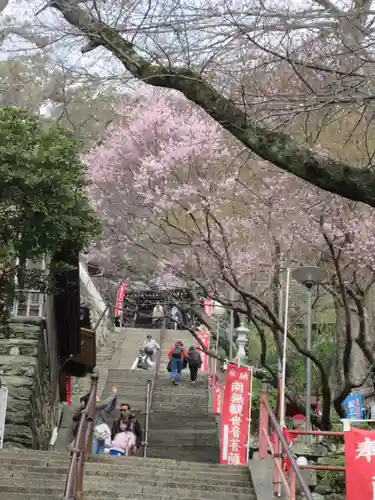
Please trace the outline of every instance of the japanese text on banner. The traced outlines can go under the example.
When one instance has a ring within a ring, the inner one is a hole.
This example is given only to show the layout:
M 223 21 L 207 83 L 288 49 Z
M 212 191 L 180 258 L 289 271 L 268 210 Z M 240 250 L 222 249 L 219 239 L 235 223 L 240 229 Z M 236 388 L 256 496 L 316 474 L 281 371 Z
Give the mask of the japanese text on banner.
M 222 400 L 222 389 L 221 385 L 216 385 L 213 391 L 213 413 L 218 416 L 221 412 Z
M 247 461 L 248 419 L 249 407 L 250 375 L 248 367 L 239 367 L 234 365 L 230 365 L 227 370 L 222 414 L 221 445 L 220 463 L 234 465 L 246 465 Z
M 345 452 L 346 474 L 346 500 L 375 500 L 375 431 L 370 431 L 352 428 L 351 430 L 345 433 Z

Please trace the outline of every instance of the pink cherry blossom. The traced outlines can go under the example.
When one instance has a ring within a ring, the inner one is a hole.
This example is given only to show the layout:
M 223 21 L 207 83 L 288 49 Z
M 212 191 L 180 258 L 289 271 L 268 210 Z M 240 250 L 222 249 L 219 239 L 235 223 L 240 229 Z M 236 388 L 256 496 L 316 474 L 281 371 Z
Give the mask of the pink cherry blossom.
M 317 264 L 323 259 L 329 273 L 334 274 L 332 248 L 338 253 L 348 281 L 357 270 L 372 275 L 375 270 L 375 217 L 369 209 L 320 191 L 288 174 L 279 172 L 256 159 L 243 159 L 237 145 L 205 114 L 173 92 L 143 89 L 118 106 L 118 119 L 101 145 L 93 148 L 84 158 L 93 182 L 91 191 L 106 227 L 100 252 L 104 249 L 114 265 L 121 266 L 130 259 L 148 262 L 151 273 L 171 273 L 184 279 L 219 283 L 235 280 L 243 286 L 250 282 L 264 282 L 263 292 L 268 287 L 275 266 L 287 262 Z

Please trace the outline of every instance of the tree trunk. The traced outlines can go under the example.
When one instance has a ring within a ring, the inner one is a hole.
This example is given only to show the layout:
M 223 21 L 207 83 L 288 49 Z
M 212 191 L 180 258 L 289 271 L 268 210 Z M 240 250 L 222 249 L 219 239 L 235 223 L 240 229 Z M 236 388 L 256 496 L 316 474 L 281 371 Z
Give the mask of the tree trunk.
M 349 367 L 349 371 L 346 376 L 344 372 L 345 356 L 348 356 L 345 352 L 347 344 L 345 329 L 346 318 L 342 307 L 337 300 L 334 301 L 336 314 L 335 342 L 336 344 L 336 355 L 333 361 L 331 374 L 333 397 L 336 398 L 344 391 L 349 381 L 352 386 L 357 386 L 364 382 L 370 371 L 371 363 L 362 348 L 358 345 L 357 341 L 360 337 L 361 329 L 360 319 L 359 315 L 354 312 L 356 305 L 354 300 L 348 297 L 349 306 L 353 311 L 350 316 L 351 330 L 351 338 L 352 342 L 348 361 Z M 373 305 L 373 299 L 374 291 L 370 290 L 363 302 L 364 310 L 364 315 L 363 319 L 366 324 L 366 336 L 365 341 L 372 346 L 374 344 L 375 336 L 374 324 L 375 316 L 375 309 Z M 369 380 L 365 382 L 365 386 L 372 382 Z

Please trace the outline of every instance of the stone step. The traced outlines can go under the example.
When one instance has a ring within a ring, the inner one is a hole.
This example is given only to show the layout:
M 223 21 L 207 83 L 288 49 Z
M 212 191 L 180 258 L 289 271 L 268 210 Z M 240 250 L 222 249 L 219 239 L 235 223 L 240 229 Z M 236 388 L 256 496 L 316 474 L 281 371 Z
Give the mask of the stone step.
M 178 461 L 171 459 L 165 459 L 149 458 L 145 459 L 138 457 L 121 458 L 106 456 L 91 456 L 88 461 L 88 464 L 100 464 L 106 466 L 115 467 L 117 463 L 123 467 L 128 466 L 136 468 L 142 467 L 146 468 L 148 467 L 168 469 L 208 470 L 221 472 L 226 470 L 232 473 L 239 472 L 243 472 L 247 468 L 239 466 L 230 466 L 218 464 L 205 466 L 201 464 L 195 464 L 183 461 Z M 69 466 L 69 457 L 66 452 L 59 452 L 37 451 L 26 449 L 4 449 L 0 451 L 0 462 L 7 463 L 20 464 L 26 462 L 31 465 L 48 467 L 52 466 L 56 466 L 56 464 Z
M 151 458 L 159 458 L 164 459 L 173 457 L 174 460 L 180 461 L 184 460 L 184 461 L 192 463 L 207 464 L 218 464 L 220 457 L 219 452 L 212 448 L 208 448 L 203 450 L 199 450 L 191 448 L 190 452 L 186 446 L 184 449 L 177 449 L 162 447 L 158 448 L 158 447 L 153 448 L 152 445 L 147 451 L 147 456 Z
M 178 461 L 171 459 L 146 458 L 146 459 L 135 457 L 122 458 L 106 456 L 93 456 L 89 458 L 89 464 L 99 463 L 104 466 L 107 464 L 114 467 L 118 464 L 125 465 L 137 468 L 143 468 L 150 467 L 169 470 L 173 469 L 197 471 L 215 471 L 220 472 L 229 471 L 232 473 L 243 473 L 243 471 L 247 471 L 247 468 L 242 466 L 230 466 L 217 463 L 213 465 L 211 464 L 204 465 L 200 464 L 195 464 L 188 461 Z
M 148 443 L 150 447 L 154 448 L 163 446 L 168 448 L 178 446 L 175 444 L 176 440 L 180 440 L 184 445 L 185 448 L 190 447 L 203 446 L 211 446 L 216 447 L 218 444 L 218 437 L 216 433 L 211 434 L 207 435 L 197 434 L 198 435 L 191 434 L 185 439 L 178 433 L 173 434 L 169 437 L 163 436 L 159 436 L 155 433 L 150 432 L 148 438 Z
M 188 429 L 192 432 L 197 432 L 211 430 L 215 429 L 215 432 L 217 432 L 217 427 L 215 422 L 210 419 L 206 421 L 206 420 L 202 418 L 198 421 L 194 420 L 189 420 L 184 414 L 184 418 L 176 418 L 176 413 L 173 418 L 169 418 L 164 420 L 159 418 L 156 413 L 150 413 L 150 431 L 166 430 L 173 431 L 177 431 Z
M 109 498 L 119 500 L 170 500 L 170 497 L 166 495 L 140 494 L 137 495 L 133 494 L 125 495 L 121 493 L 117 494 L 110 491 L 108 492 L 100 492 L 100 497 L 92 494 L 84 494 L 84 500 L 94 500 Z M 61 500 L 62 495 L 57 494 L 53 495 L 53 494 L 42 495 L 39 493 L 29 493 L 29 491 L 14 493 L 5 492 L 4 495 L 0 490 L 0 500 Z M 255 494 L 251 493 L 247 498 L 250 500 L 256 500 Z M 191 497 L 183 496 L 179 496 L 179 500 L 191 500 Z M 195 500 L 204 500 L 208 497 L 205 495 L 200 498 L 195 496 Z M 238 498 L 230 496 L 235 500 L 242 500 L 242 496 Z
M 186 481 L 186 476 L 171 476 L 165 472 L 163 474 L 146 476 L 140 471 L 131 474 L 131 476 L 126 476 L 112 470 L 104 471 L 98 468 L 93 470 L 88 467 L 85 471 L 85 478 L 88 483 L 92 482 L 101 484 L 106 481 L 110 480 L 120 484 L 130 484 L 146 486 L 154 486 L 159 489 L 164 487 L 177 488 L 182 488 L 181 484 L 186 484 L 186 488 L 191 489 L 192 476 L 190 482 Z M 12 467 L 8 469 L 2 466 L 0 485 L 5 482 L 11 479 L 21 482 L 27 474 L 27 480 L 33 480 L 37 486 L 50 481 L 54 481 L 63 483 L 66 479 L 67 471 L 61 472 L 61 469 L 40 468 L 37 472 L 33 468 L 24 470 Z M 223 491 L 228 491 L 229 487 L 233 491 L 242 492 L 243 489 L 248 490 L 251 486 L 248 479 L 240 482 L 236 480 L 224 480 L 220 478 L 209 479 L 204 475 L 199 477 L 194 478 L 194 488 L 199 489 L 205 489 L 208 485 L 212 491 L 220 488 Z
M 144 478 L 136 483 L 132 481 L 129 477 L 125 478 L 120 474 L 113 480 L 109 484 L 108 479 L 97 476 L 85 475 L 84 482 L 85 499 L 87 495 L 101 497 L 108 495 L 113 498 L 116 494 L 129 497 L 129 495 L 137 496 L 138 494 L 177 497 L 179 498 L 184 497 L 226 500 L 230 492 L 231 498 L 248 499 L 253 490 L 250 484 L 246 487 L 203 483 L 199 484 L 193 483 L 187 484 L 176 479 L 176 481 L 151 481 Z M 44 495 L 60 493 L 62 494 L 66 477 L 62 480 L 47 479 L 42 476 L 40 480 L 35 479 L 34 477 L 22 478 L 15 477 L 11 478 L 2 478 L 0 484 L 1 495 L 8 499 L 8 493 L 17 493 L 40 494 Z
M 95 464 L 90 463 L 85 465 L 85 473 L 87 477 L 92 476 L 101 476 L 109 478 L 115 478 L 120 474 L 126 472 L 131 473 L 132 480 L 142 481 L 146 475 L 146 479 L 151 481 L 168 480 L 173 479 L 173 481 L 189 481 L 193 480 L 198 484 L 202 482 L 207 483 L 211 481 L 217 484 L 225 483 L 230 485 L 233 481 L 236 485 L 246 487 L 249 483 L 249 474 L 246 470 L 240 473 L 201 471 L 186 471 L 178 469 L 171 470 L 160 468 L 141 468 L 129 467 L 119 464 L 113 467 L 111 465 Z M 66 478 L 67 471 L 67 467 L 62 465 L 47 467 L 29 466 L 22 464 L 16 467 L 14 465 L 3 463 L 0 467 L 1 478 L 18 477 L 23 477 L 28 476 L 34 479 L 47 478 L 52 475 L 57 479 Z

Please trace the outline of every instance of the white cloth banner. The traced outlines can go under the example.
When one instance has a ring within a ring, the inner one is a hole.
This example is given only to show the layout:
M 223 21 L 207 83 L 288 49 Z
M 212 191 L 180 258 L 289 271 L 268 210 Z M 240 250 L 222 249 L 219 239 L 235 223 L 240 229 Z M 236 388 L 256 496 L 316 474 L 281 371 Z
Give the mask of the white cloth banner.
M 0 449 L 3 448 L 4 435 L 5 431 L 5 425 L 6 413 L 7 405 L 8 393 L 8 389 L 5 387 L 1 387 L 0 390 Z

